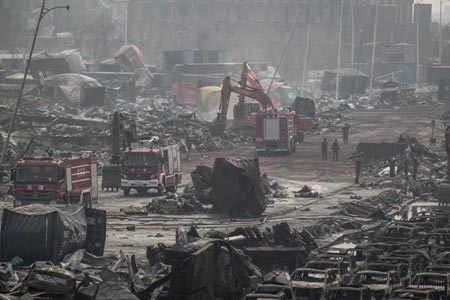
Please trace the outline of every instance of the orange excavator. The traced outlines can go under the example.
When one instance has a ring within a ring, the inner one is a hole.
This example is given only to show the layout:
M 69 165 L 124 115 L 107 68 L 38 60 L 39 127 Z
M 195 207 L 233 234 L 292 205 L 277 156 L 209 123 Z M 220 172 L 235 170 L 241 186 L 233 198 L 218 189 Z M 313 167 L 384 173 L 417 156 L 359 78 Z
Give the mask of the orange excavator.
M 239 101 L 233 109 L 235 124 L 236 127 L 254 124 L 256 119 L 252 117 L 261 109 L 265 110 L 269 107 L 273 108 L 273 103 L 269 96 L 265 92 L 248 63 L 244 62 L 242 66 L 241 80 L 238 82 L 240 86 L 233 86 L 231 83 L 231 78 L 228 76 L 224 78 L 222 85 L 219 112 L 212 128 L 215 134 L 220 135 L 224 133 L 226 126 L 227 114 L 229 106 L 231 93 L 233 92 L 239 94 Z M 245 103 L 245 97 L 253 99 L 257 101 L 257 103 Z

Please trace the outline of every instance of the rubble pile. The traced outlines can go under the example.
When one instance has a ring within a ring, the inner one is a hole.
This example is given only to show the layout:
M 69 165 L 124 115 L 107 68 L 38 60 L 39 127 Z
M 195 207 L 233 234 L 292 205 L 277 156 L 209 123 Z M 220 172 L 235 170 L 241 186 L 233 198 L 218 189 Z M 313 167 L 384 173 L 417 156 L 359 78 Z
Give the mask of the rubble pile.
M 400 136 L 398 142 L 394 143 L 360 143 L 357 148 L 356 153 L 364 159 L 364 172 L 370 176 L 379 177 L 384 177 L 386 180 L 377 186 L 382 187 L 390 186 L 400 189 L 409 189 L 415 188 L 425 192 L 430 191 L 430 188 L 438 182 L 447 178 L 447 160 L 418 141 L 417 138 L 408 136 Z M 413 159 L 417 159 L 419 165 L 416 180 L 412 182 L 413 164 Z M 390 165 L 392 161 L 394 165 L 394 177 L 390 178 Z M 408 177 L 406 177 L 406 166 L 408 169 Z
M 340 213 L 348 216 L 369 218 L 372 219 L 381 219 L 386 218 L 385 213 L 389 211 L 394 207 L 398 207 L 403 203 L 403 199 L 402 195 L 399 190 L 392 189 L 383 192 L 376 196 L 367 199 L 349 202 L 350 203 L 342 203 L 341 205 L 343 209 Z
M 322 114 L 331 114 L 348 112 L 357 109 L 390 109 L 411 106 L 415 106 L 436 105 L 440 104 L 437 98 L 431 97 L 431 94 L 429 90 L 423 91 L 415 91 L 414 88 L 403 87 L 399 88 L 391 89 L 390 88 L 375 90 L 371 100 L 367 94 L 361 95 L 356 95 L 346 98 L 342 98 L 337 102 L 334 94 L 327 93 L 323 93 L 321 98 L 316 100 L 316 106 L 318 111 Z M 445 118 L 447 114 L 443 113 L 443 118 Z
M 150 126 L 147 124 L 146 128 L 155 135 L 162 137 L 166 140 L 173 141 L 181 143 L 181 152 L 198 152 L 213 151 L 231 149 L 240 144 L 247 143 L 251 141 L 249 137 L 237 135 L 230 131 L 226 131 L 225 135 L 219 136 L 214 136 L 208 126 L 208 123 L 177 118 L 169 120 Z
M 168 215 L 185 214 L 191 214 L 193 213 L 204 212 L 211 209 L 210 208 L 201 203 L 195 196 L 195 192 L 191 189 L 187 188 L 183 193 L 183 194 L 179 196 L 175 193 L 167 193 L 166 198 L 156 198 L 150 203 L 146 205 L 146 211 L 149 213 L 155 213 Z
M 267 246 L 274 247 L 307 247 L 313 250 L 316 245 L 310 233 L 306 230 L 300 232 L 294 229 L 291 229 L 289 225 L 283 222 L 275 225 L 270 228 L 260 229 L 257 227 L 239 227 L 227 235 L 228 238 L 239 236 L 245 237 L 245 239 L 238 243 L 243 247 L 263 247 Z
M 17 121 L 17 131 L 13 133 L 11 149 L 15 157 L 24 148 L 24 144 L 33 136 L 37 151 L 43 152 L 47 148 L 55 148 L 61 151 L 73 151 L 94 150 L 109 157 L 111 138 L 110 126 L 115 109 L 131 116 L 136 122 L 139 136 L 158 136 L 169 143 L 180 142 L 182 152 L 198 152 L 222 150 L 235 148 L 237 145 L 251 142 L 251 138 L 239 135 L 227 130 L 223 136 L 213 136 L 208 123 L 197 120 L 191 118 L 194 112 L 191 106 L 179 106 L 170 98 L 159 96 L 154 96 L 149 98 L 140 98 L 134 103 L 118 99 L 114 108 L 102 107 L 79 108 L 65 106 L 53 103 L 47 98 L 41 97 L 26 98 Z M 11 118 L 0 118 L 0 125 L 6 133 Z M 47 99 L 49 103 L 37 107 L 36 103 L 42 103 L 41 99 Z M 4 114 L 11 116 L 13 111 L 5 108 L 10 114 Z
M 321 220 L 315 224 L 308 226 L 305 228 L 311 235 L 315 239 L 326 236 L 332 234 L 341 232 L 345 230 L 357 229 L 361 228 L 363 224 L 356 221 L 352 221 L 335 218 L 326 218 L 328 219 Z
M 320 193 L 306 185 L 304 185 L 300 190 L 293 192 L 295 197 L 300 198 L 318 198 Z

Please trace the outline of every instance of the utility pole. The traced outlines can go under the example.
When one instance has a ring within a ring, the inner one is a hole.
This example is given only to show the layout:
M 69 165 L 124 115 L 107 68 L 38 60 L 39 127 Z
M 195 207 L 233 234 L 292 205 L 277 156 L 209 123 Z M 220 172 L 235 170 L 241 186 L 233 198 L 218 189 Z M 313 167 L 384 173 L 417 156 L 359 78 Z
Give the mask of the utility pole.
M 339 90 L 340 78 L 339 78 L 341 66 L 341 52 L 342 42 L 343 16 L 344 0 L 341 0 L 341 5 L 339 27 L 339 34 L 338 53 L 337 67 L 336 74 L 336 91 L 335 100 L 339 102 Z
M 419 82 L 419 78 L 420 60 L 420 49 L 419 30 L 419 5 L 418 7 L 419 2 L 418 0 L 415 6 L 416 26 L 416 86 L 418 86 Z
M 310 0 L 309 7 L 309 16 L 307 33 L 306 46 L 304 59 L 302 76 L 301 87 L 301 91 L 300 96 L 303 97 L 304 95 L 304 89 L 306 77 L 308 61 L 309 50 L 310 38 L 311 27 L 312 19 L 312 0 Z
M 442 8 L 443 0 L 440 0 L 440 8 L 439 15 L 440 13 L 439 20 L 439 64 L 443 63 L 442 62 Z
M 372 53 L 372 57 L 370 75 L 370 81 L 369 96 L 369 100 L 371 100 L 373 96 L 373 79 L 374 73 L 375 53 L 377 36 L 378 16 L 378 14 L 379 0 L 377 0 L 376 3 L 375 13 L 374 30 L 373 38 Z
M 351 35 L 352 33 L 351 42 L 351 66 L 354 70 L 354 64 L 355 46 L 355 28 L 354 9 L 354 4 L 353 0 L 350 0 L 350 4 L 351 20 Z
M 46 0 L 42 0 L 42 4 L 33 39 L 24 75 L 19 93 L 19 96 L 15 104 L 14 113 L 11 119 L 9 126 L 7 137 L 1 154 L 0 161 L 0 167 L 3 167 L 4 160 L 7 150 L 9 146 L 11 135 L 20 106 L 26 81 L 30 66 L 35 45 L 39 29 L 40 24 L 45 15 L 51 11 L 58 8 L 64 8 L 69 11 L 70 5 L 64 6 L 56 6 L 49 9 L 45 8 L 45 4 Z
M 356 75 L 358 75 L 359 74 L 362 56 L 362 52 L 364 43 L 363 34 L 364 32 L 362 28 L 360 28 L 360 40 L 359 45 L 357 62 L 356 71 Z M 357 76 L 356 79 L 354 94 L 355 94 L 358 92 L 359 86 L 359 76 Z

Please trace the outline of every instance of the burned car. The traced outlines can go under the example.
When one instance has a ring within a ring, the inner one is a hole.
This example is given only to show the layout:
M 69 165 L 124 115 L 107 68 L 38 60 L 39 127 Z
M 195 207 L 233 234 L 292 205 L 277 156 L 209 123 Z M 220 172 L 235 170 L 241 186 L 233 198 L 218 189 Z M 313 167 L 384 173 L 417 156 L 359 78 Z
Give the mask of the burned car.
M 322 299 L 326 297 L 330 288 L 335 287 L 339 285 L 339 280 L 335 270 L 328 269 L 326 270 L 322 270 L 307 268 L 299 268 L 294 271 L 291 276 L 291 280 L 293 289 L 297 300 L 318 300 Z
M 404 263 L 399 263 L 395 264 L 387 263 L 377 262 L 375 263 L 371 263 L 367 264 L 366 268 L 367 270 L 383 272 L 391 272 L 389 271 L 397 272 L 399 275 L 403 286 L 407 286 L 409 282 L 410 276 L 410 269 L 408 264 Z
M 255 291 L 245 296 L 245 300 L 256 300 L 260 299 L 275 300 L 295 300 L 294 293 L 291 287 L 286 285 L 270 284 L 262 284 L 258 285 Z
M 411 299 L 436 300 L 440 300 L 441 298 L 438 291 L 434 289 L 422 289 L 406 288 L 404 289 L 400 289 L 394 292 L 392 296 L 393 298 L 398 299 Z
M 401 281 L 398 273 L 394 272 L 365 271 L 359 271 L 352 280 L 351 284 L 361 285 L 369 287 L 372 293 L 377 300 L 385 299 L 389 298 L 392 293 L 396 290 L 402 288 Z
M 442 299 L 450 299 L 449 287 L 450 281 L 450 274 L 446 273 L 426 272 L 416 274 L 411 281 L 410 288 L 421 289 L 428 289 L 432 288 L 438 291 Z
M 323 260 L 315 260 L 307 263 L 305 266 L 307 268 L 323 270 L 332 269 L 330 270 L 335 270 L 337 274 L 339 283 L 345 285 L 349 283 L 352 277 L 350 272 L 349 271 L 349 266 L 348 262 L 343 261 Z
M 328 295 L 327 300 L 375 300 L 369 288 L 365 286 L 346 286 L 342 287 L 335 287 L 330 289 Z

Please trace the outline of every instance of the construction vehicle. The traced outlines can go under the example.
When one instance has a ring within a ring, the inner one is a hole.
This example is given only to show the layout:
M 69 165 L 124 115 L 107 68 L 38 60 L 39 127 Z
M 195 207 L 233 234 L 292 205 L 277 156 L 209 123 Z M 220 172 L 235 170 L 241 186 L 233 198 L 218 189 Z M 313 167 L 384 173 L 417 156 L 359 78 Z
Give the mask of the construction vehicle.
M 51 155 L 40 157 L 25 157 L 17 162 L 16 166 L 12 171 L 11 178 L 13 182 L 14 206 L 19 206 L 37 203 L 42 204 L 78 204 L 90 207 L 98 198 L 98 188 L 97 161 L 94 153 L 84 153 L 79 157 L 56 158 Z
M 180 149 L 179 144 L 164 146 L 159 146 L 159 140 L 155 137 L 154 139 L 145 141 L 140 141 L 131 145 L 123 154 L 121 177 L 121 187 L 125 196 L 129 196 L 131 188 L 137 190 L 138 194 L 144 194 L 150 189 L 156 189 L 159 196 L 167 191 L 172 192 L 176 192 L 178 186 L 181 182 L 182 178 L 181 168 Z
M 256 115 L 256 138 L 255 142 L 256 152 L 260 155 L 276 153 L 283 153 L 288 154 L 296 151 L 296 139 L 297 133 L 296 114 L 292 111 L 283 111 L 279 112 L 273 109 L 273 111 L 261 112 Z
M 136 125 L 133 119 L 127 117 L 119 112 L 115 112 L 113 117 L 111 129 L 112 145 L 112 155 L 109 164 L 104 165 L 102 169 L 102 190 L 114 190 L 118 191 L 120 189 L 121 181 L 121 168 L 122 154 L 125 149 L 138 140 Z
M 382 90 L 380 96 L 380 100 L 385 101 L 394 102 L 405 101 L 412 98 L 414 95 L 415 88 L 410 88 L 403 85 L 399 82 L 395 81 L 386 81 L 382 86 Z
M 249 126 L 254 126 L 256 121 L 256 115 L 261 109 L 266 110 L 269 106 L 273 108 L 273 103 L 269 96 L 265 93 L 263 88 L 248 63 L 244 62 L 242 66 L 241 80 L 238 82 L 241 86 L 233 86 L 231 83 L 231 78 L 228 76 L 224 78 L 222 85 L 219 111 L 216 119 L 213 124 L 212 129 L 213 133 L 220 135 L 224 133 L 226 126 L 228 109 L 229 107 L 231 93 L 233 92 L 239 94 L 239 100 L 233 109 L 234 119 L 234 127 L 239 128 Z M 245 97 L 248 97 L 257 101 L 258 102 L 245 102 Z

